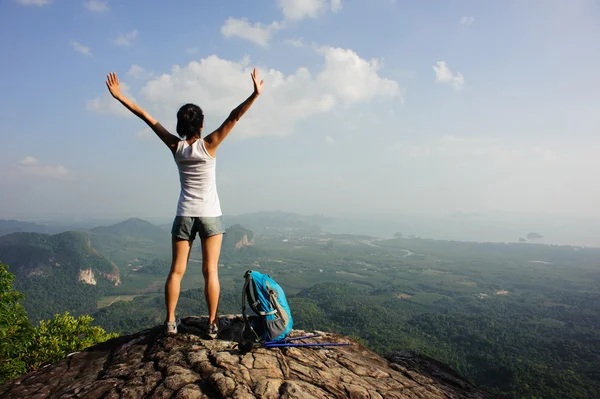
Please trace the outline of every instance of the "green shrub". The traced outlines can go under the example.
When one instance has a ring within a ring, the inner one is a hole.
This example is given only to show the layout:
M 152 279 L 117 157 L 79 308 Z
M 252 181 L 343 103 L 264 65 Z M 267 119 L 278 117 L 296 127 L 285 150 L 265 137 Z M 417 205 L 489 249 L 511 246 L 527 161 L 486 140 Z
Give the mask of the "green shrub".
M 97 343 L 103 342 L 118 335 L 107 333 L 100 327 L 91 325 L 93 318 L 87 315 L 83 315 L 76 318 L 68 313 L 58 314 L 48 321 L 41 321 L 37 327 L 33 328 L 24 309 L 20 303 L 24 296 L 13 288 L 14 275 L 8 272 L 6 265 L 0 263 L 0 383 L 17 377 L 22 374 L 35 370 L 44 365 L 53 363 L 60 360 L 70 353 L 80 351 Z

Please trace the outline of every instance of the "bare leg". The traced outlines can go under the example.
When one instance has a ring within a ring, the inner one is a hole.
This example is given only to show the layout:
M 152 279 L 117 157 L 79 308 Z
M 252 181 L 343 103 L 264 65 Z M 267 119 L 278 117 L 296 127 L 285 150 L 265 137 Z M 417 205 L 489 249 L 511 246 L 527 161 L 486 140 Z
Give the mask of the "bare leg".
M 171 269 L 165 285 L 165 299 L 167 315 L 167 320 L 165 321 L 171 322 L 175 321 L 175 311 L 180 292 L 180 283 L 186 269 L 193 241 L 182 240 L 172 236 L 172 252 L 173 252 Z
M 209 313 L 209 323 L 212 324 L 216 322 L 218 305 L 220 292 L 220 285 L 218 275 L 218 263 L 220 255 L 223 234 L 219 234 L 201 239 L 202 247 L 202 270 L 205 281 L 205 298 Z

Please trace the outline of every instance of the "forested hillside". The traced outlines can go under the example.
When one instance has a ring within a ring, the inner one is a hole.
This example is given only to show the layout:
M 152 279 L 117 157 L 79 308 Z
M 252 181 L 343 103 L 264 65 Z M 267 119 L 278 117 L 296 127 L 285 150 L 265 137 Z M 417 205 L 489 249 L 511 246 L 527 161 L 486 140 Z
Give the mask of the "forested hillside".
M 76 315 L 93 313 L 96 309 L 96 302 L 112 287 L 120 283 L 119 270 L 115 264 L 91 247 L 89 238 L 80 232 L 67 232 L 54 235 L 31 233 L 15 233 L 0 237 L 0 261 L 10 265 L 12 273 L 16 275 L 15 287 L 26 296 L 23 305 L 32 321 L 36 322 L 67 310 Z

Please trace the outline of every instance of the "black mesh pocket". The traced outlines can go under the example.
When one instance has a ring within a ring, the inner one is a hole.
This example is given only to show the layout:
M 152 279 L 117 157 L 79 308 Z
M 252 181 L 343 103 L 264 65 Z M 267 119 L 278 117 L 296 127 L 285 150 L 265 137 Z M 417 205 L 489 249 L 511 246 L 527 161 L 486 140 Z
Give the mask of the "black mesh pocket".
M 283 333 L 286 329 L 286 321 L 280 318 L 277 318 L 273 320 L 266 320 L 266 326 L 269 338 L 270 339 L 276 338 L 277 337 Z

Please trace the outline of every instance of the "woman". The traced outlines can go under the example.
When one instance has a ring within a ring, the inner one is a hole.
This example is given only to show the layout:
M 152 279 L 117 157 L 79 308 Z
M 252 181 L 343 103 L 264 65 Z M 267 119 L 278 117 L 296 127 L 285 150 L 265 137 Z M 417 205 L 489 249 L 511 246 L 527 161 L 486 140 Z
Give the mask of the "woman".
M 170 150 L 173 155 L 179 171 L 181 190 L 175 219 L 172 228 L 172 263 L 170 272 L 165 285 L 165 297 L 167 316 L 165 322 L 168 334 L 176 334 L 179 322 L 174 315 L 180 291 L 180 282 L 185 271 L 194 239 L 197 233 L 201 239 L 202 257 L 202 269 L 205 282 L 205 298 L 209 312 L 209 326 L 208 333 L 211 338 L 216 338 L 218 331 L 217 311 L 220 292 L 220 286 L 218 278 L 218 263 L 224 229 L 221 209 L 216 187 L 215 167 L 216 163 L 216 150 L 232 129 L 261 93 L 264 81 L 259 81 L 255 67 L 251 75 L 254 87 L 253 93 L 231 113 L 218 129 L 203 138 L 201 133 L 204 125 L 204 115 L 199 106 L 192 104 L 184 104 L 177 113 L 177 132 L 181 139 L 171 134 L 157 121 L 145 111 L 121 93 L 118 79 L 114 71 L 108 75 L 106 83 L 111 95 L 133 113 L 147 123 Z

